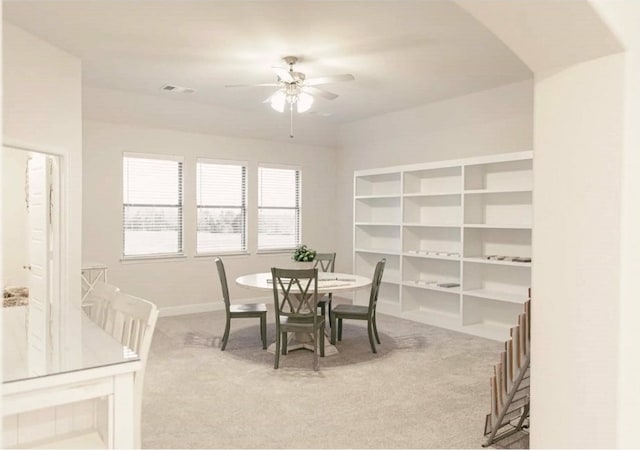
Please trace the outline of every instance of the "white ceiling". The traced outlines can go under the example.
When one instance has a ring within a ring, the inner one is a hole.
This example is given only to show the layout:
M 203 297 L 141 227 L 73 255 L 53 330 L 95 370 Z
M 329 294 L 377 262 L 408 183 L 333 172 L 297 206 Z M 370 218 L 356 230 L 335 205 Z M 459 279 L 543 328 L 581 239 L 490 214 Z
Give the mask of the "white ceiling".
M 4 19 L 82 58 L 84 87 L 120 90 L 196 103 L 226 110 L 242 111 L 253 117 L 282 117 L 261 102 L 274 90 L 266 87 L 224 88 L 225 84 L 274 82 L 275 76 L 269 67 L 283 64 L 279 58 L 291 54 L 304 57 L 297 69 L 312 77 L 343 73 L 354 73 L 355 81 L 323 86 L 341 96 L 335 100 L 316 99 L 313 110 L 331 116 L 313 115 L 305 119 L 339 124 L 530 78 L 532 73 L 512 52 L 478 22 L 450 0 L 418 1 L 54 1 L 42 1 L 4 1 Z M 167 83 L 194 88 L 195 94 L 165 93 L 158 88 Z

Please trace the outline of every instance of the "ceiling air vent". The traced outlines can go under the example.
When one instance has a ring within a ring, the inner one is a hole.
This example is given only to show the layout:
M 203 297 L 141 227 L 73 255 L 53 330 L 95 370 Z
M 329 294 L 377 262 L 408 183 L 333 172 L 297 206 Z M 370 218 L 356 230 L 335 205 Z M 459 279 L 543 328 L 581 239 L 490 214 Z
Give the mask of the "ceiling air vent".
M 196 92 L 194 91 L 196 90 L 192 88 L 188 88 L 174 85 L 167 84 L 163 86 L 162 85 L 161 90 L 169 92 L 184 93 L 188 93 L 188 94 Z

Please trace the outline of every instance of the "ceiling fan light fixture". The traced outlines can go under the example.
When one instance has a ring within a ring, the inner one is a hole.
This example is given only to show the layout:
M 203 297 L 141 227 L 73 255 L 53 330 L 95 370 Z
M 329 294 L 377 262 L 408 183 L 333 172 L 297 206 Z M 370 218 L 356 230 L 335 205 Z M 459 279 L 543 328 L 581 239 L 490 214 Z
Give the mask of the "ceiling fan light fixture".
M 277 90 L 271 97 L 270 102 L 273 109 L 279 112 L 284 112 L 285 105 L 287 101 L 287 97 L 286 93 L 282 90 Z
M 314 101 L 313 96 L 305 92 L 301 92 L 298 96 L 296 104 L 297 104 L 297 112 L 302 113 L 308 111 L 311 107 Z

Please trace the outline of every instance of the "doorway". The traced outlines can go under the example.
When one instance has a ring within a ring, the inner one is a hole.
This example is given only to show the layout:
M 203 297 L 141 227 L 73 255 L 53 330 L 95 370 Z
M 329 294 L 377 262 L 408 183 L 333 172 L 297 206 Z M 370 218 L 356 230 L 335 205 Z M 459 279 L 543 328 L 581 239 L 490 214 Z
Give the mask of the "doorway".
M 60 166 L 58 156 L 5 146 L 2 151 L 2 258 L 3 322 L 5 330 L 13 336 L 12 345 L 28 346 L 30 355 L 36 355 L 30 363 L 34 369 L 46 362 L 46 354 L 58 346 L 58 328 L 56 318 L 59 313 L 60 276 L 58 263 L 60 254 L 59 241 L 59 186 Z M 24 341 L 16 343 L 15 336 L 24 336 Z

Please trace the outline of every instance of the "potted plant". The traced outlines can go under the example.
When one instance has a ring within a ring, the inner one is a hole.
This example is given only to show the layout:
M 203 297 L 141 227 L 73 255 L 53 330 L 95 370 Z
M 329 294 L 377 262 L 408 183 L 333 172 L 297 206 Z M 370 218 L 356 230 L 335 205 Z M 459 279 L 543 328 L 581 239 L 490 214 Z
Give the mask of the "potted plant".
M 316 255 L 316 251 L 307 247 L 306 245 L 301 245 L 296 248 L 292 257 L 293 260 L 299 262 L 310 262 L 314 261 Z

